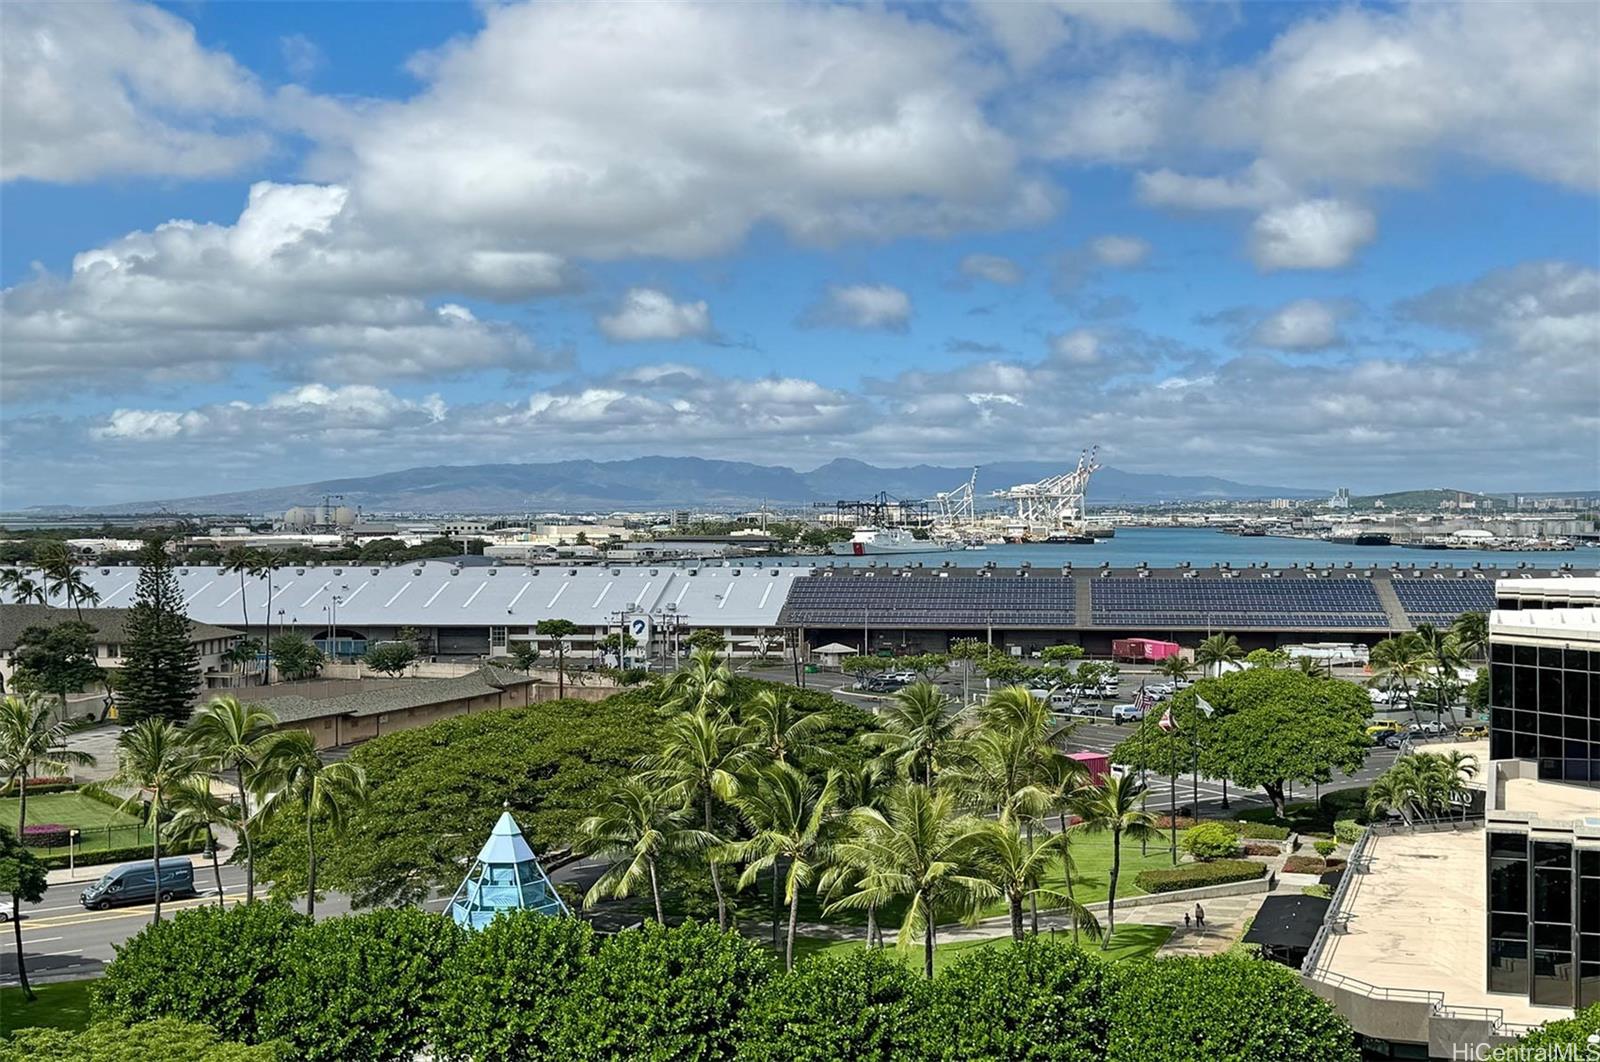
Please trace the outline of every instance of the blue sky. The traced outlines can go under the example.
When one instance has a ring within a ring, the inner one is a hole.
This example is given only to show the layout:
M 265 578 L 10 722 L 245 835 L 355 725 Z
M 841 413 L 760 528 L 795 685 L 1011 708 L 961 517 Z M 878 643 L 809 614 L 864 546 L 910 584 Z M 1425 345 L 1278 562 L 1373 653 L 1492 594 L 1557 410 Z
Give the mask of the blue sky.
M 1061 458 L 1097 442 L 1110 465 L 1294 485 L 1579 490 L 1600 482 L 1599 15 L 1589 5 L 1119 5 L 1059 3 L 852 7 L 819 5 L 9 4 L 0 9 L 5 75 L 0 197 L 0 506 L 183 497 L 427 464 L 688 453 L 808 467 L 842 455 L 884 464 Z

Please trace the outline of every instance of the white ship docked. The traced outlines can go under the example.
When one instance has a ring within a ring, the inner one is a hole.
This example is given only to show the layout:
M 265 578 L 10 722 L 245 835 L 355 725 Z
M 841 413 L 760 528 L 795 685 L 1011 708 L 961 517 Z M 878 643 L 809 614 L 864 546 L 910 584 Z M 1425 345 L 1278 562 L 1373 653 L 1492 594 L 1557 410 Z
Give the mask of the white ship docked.
M 857 528 L 849 541 L 833 544 L 831 550 L 832 554 L 861 556 L 866 555 L 945 552 L 963 549 L 963 543 L 916 538 L 910 530 L 897 527 L 882 528 L 866 526 Z

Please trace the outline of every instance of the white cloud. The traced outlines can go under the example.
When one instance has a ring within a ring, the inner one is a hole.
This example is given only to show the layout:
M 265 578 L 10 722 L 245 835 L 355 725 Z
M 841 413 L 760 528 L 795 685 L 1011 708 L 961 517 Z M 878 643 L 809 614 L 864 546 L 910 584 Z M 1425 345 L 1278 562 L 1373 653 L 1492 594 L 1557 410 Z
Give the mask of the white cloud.
M 1092 79 L 1075 80 L 1024 98 L 1017 120 L 1034 151 L 1048 158 L 1121 164 L 1143 161 L 1159 149 L 1181 139 L 1182 116 L 1187 105 L 1185 85 L 1177 72 L 1134 67 L 1115 71 Z
M 1251 330 L 1249 338 L 1255 345 L 1288 351 L 1317 351 L 1339 345 L 1344 341 L 1340 329 L 1341 312 L 1329 303 L 1314 299 L 1298 299 L 1280 307 L 1259 321 Z
M 1138 173 L 1136 184 L 1140 200 L 1150 205 L 1190 210 L 1259 209 L 1293 199 L 1293 188 L 1265 162 L 1258 160 L 1237 176 L 1210 177 L 1186 175 L 1167 169 Z
M 873 330 L 906 331 L 912 312 L 911 299 L 906 292 L 893 286 L 878 284 L 873 285 L 831 286 L 821 300 L 809 308 L 802 318 L 802 323 L 809 326 Z
M 322 67 L 326 59 L 320 47 L 305 34 L 297 33 L 281 37 L 279 41 L 280 49 L 285 67 L 296 80 L 303 81 L 309 78 Z
M 1377 229 L 1375 216 L 1364 208 L 1337 199 L 1314 199 L 1268 210 L 1256 219 L 1251 231 L 1251 252 L 1256 265 L 1263 270 L 1296 269 L 1330 269 L 1347 265 L 1359 250 L 1375 238 Z
M 481 33 L 446 45 L 412 65 L 426 87 L 409 101 L 371 106 L 336 130 L 312 168 L 349 179 L 361 211 L 407 227 L 486 231 L 540 250 L 602 258 L 641 254 L 693 258 L 734 248 L 757 223 L 772 222 L 800 241 L 819 244 L 1039 221 L 1056 208 L 1049 185 L 1020 174 L 1018 149 L 985 115 L 984 99 L 998 76 L 972 58 L 961 36 L 928 20 L 874 7 L 729 4 L 612 4 L 487 6 Z
M 1170 0 L 1135 0 L 1131 2 L 1107 3 L 1102 0 L 1040 0 L 1024 3 L 1007 0 L 980 0 L 962 12 L 969 12 L 1017 66 L 1031 67 L 1072 38 L 1074 24 L 1096 36 L 1112 38 L 1133 32 L 1169 39 L 1187 39 L 1194 34 L 1194 26 L 1182 9 Z
M 36 275 L 0 295 L 0 338 L 7 349 L 0 376 L 6 388 L 46 388 L 57 380 L 90 378 L 100 386 L 122 386 L 133 372 L 217 374 L 243 362 L 267 362 L 284 372 L 313 365 L 364 380 L 444 374 L 497 365 L 540 367 L 553 363 L 524 333 L 503 323 L 479 319 L 459 304 L 429 305 L 424 296 L 443 289 L 495 300 L 563 290 L 572 280 L 562 260 L 546 254 L 497 249 L 494 243 L 413 245 L 378 240 L 352 216 L 347 191 L 340 186 L 257 184 L 252 186 L 248 204 L 233 227 L 173 220 L 149 232 L 136 232 L 75 256 L 70 276 Z
M 239 121 L 260 115 L 267 104 L 253 76 L 226 54 L 201 47 L 190 23 L 158 7 L 135 3 L 15 3 L 0 5 L 0 66 L 5 72 L 5 90 L 0 95 L 0 179 L 75 182 L 106 176 L 212 177 L 234 172 L 266 155 L 272 143 L 268 135 Z
M 1023 273 L 1019 265 L 1011 259 L 998 255 L 979 253 L 964 256 L 960 263 L 960 271 L 964 276 L 987 281 L 996 284 L 1009 286 L 1019 284 L 1023 278 Z
M 1093 365 L 1101 360 L 1100 342 L 1095 333 L 1082 329 L 1050 337 L 1050 349 L 1052 357 L 1070 365 L 1082 366 Z
M 627 291 L 614 313 L 598 317 L 597 326 L 605 336 L 615 342 L 704 338 L 711 335 L 712 327 L 708 304 L 704 301 L 676 303 L 665 293 L 650 288 L 634 288 Z
M 1123 235 L 1104 235 L 1091 241 L 1090 249 L 1095 259 L 1101 264 L 1109 267 L 1127 269 L 1140 265 L 1147 259 L 1150 252 L 1150 244 L 1141 238 Z
M 116 409 L 103 426 L 91 429 L 91 433 L 96 439 L 142 441 L 171 439 L 183 433 L 203 430 L 209 420 L 204 413 Z

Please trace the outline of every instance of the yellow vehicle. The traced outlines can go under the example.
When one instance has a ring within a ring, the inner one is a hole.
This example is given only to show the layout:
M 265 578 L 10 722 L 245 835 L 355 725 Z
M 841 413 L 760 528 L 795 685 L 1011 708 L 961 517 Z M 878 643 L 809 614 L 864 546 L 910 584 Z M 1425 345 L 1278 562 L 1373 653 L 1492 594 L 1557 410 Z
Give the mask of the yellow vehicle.
M 1394 720 L 1383 720 L 1367 726 L 1366 731 L 1369 737 L 1377 737 L 1383 735 L 1402 732 L 1403 728 L 1399 722 Z
M 1488 726 L 1480 723 L 1462 725 L 1457 733 L 1457 737 L 1462 740 L 1474 740 L 1487 738 L 1489 734 Z

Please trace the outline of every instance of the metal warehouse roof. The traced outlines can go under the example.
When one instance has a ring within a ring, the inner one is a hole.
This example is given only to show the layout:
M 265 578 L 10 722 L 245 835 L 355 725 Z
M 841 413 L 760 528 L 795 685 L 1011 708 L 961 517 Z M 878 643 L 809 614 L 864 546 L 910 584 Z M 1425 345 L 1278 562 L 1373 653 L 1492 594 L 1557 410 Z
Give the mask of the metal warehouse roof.
M 621 610 L 679 614 L 687 627 L 775 627 L 792 579 L 805 575 L 809 568 L 736 566 L 459 567 L 448 561 L 431 560 L 390 566 L 333 565 L 310 567 L 281 566 L 272 573 L 270 608 L 267 577 L 244 579 L 251 626 L 263 626 L 267 616 L 290 625 L 326 624 L 331 599 L 338 595 L 337 619 L 340 626 L 527 626 L 552 617 L 566 619 L 582 626 L 604 626 Z M 240 577 L 207 565 L 175 568 L 191 620 L 237 626 L 243 623 Z M 127 606 L 134 596 L 139 567 L 83 568 L 86 580 L 99 592 L 101 607 Z

